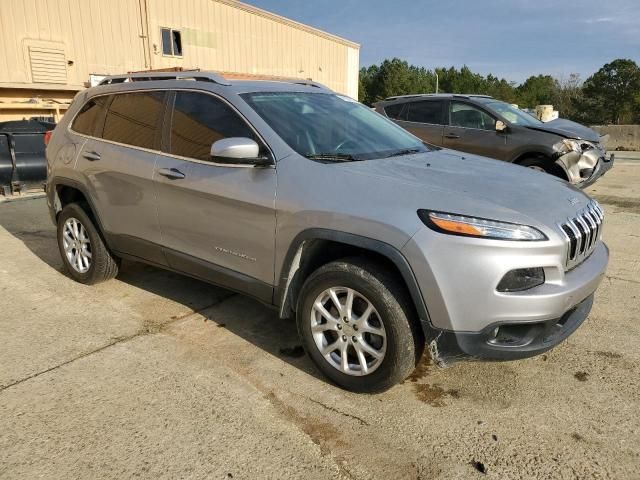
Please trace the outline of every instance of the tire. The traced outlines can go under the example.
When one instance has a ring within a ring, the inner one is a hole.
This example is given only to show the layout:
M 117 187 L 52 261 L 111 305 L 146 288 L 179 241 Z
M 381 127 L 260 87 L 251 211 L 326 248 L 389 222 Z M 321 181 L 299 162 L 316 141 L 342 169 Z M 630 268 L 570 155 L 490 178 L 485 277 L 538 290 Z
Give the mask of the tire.
M 547 173 L 551 173 L 549 167 L 548 163 L 544 159 L 538 158 L 526 158 L 519 162 L 519 165 L 539 171 L 545 172 Z
M 71 203 L 63 208 L 57 219 L 57 237 L 60 254 L 67 270 L 73 279 L 83 284 L 92 285 L 114 278 L 118 273 L 120 260 L 109 252 L 101 236 L 90 217 L 79 204 Z M 75 247 L 67 250 L 65 245 Z M 80 263 L 76 260 L 80 256 Z M 76 256 L 72 256 L 75 250 Z
M 306 351 L 317 366 L 328 378 L 341 387 L 350 391 L 372 393 L 383 391 L 404 380 L 414 369 L 424 349 L 424 340 L 417 323 L 411 300 L 402 281 L 375 263 L 359 258 L 350 258 L 329 263 L 312 273 L 303 285 L 298 301 L 296 316 L 298 329 Z M 330 293 L 332 288 L 343 309 L 348 302 L 349 290 L 353 291 L 352 312 L 350 321 L 344 322 L 345 309 L 339 316 L 337 307 Z M 338 322 L 333 323 L 315 307 L 317 300 L 325 307 L 324 312 Z M 370 305 L 372 309 L 368 321 L 363 323 L 364 315 Z M 331 349 L 336 344 L 336 348 L 323 355 L 321 348 Z M 372 348 L 381 358 L 376 358 L 368 353 Z M 346 371 L 343 362 L 343 351 L 347 352 Z M 370 333 L 379 331 L 382 335 Z

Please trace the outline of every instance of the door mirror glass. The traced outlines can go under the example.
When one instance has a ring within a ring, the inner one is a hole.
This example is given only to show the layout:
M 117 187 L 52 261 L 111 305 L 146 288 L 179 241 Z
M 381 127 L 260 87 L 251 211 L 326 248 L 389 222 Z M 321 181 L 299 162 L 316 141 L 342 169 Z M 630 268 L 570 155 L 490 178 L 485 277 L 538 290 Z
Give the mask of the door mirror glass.
M 259 156 L 259 146 L 253 139 L 242 137 L 231 137 L 215 141 L 211 146 L 211 157 L 215 160 L 222 161 L 226 163 L 248 164 L 259 165 L 265 165 L 270 163 L 268 158 Z
M 497 120 L 495 124 L 495 128 L 497 132 L 502 132 L 506 131 L 507 127 L 505 123 L 503 121 L 499 120 Z

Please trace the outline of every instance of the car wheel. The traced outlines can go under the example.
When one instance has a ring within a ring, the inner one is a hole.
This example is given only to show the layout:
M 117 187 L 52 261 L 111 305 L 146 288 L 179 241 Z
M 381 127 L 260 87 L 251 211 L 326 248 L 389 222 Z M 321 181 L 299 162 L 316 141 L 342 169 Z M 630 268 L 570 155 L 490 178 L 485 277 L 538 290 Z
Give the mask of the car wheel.
M 381 392 L 402 381 L 413 371 L 424 347 L 424 341 L 415 319 L 411 301 L 402 282 L 378 265 L 358 258 L 331 262 L 311 274 L 304 284 L 298 301 L 297 316 L 298 329 L 307 352 L 321 371 L 334 382 L 345 389 L 358 392 Z
M 93 222 L 80 205 L 73 203 L 64 207 L 58 217 L 57 224 L 57 236 L 60 253 L 66 268 L 71 276 L 78 282 L 90 285 L 111 279 L 117 275 L 119 266 L 119 259 L 109 252 Z
M 550 161 L 546 160 L 542 158 L 527 158 L 519 162 L 519 165 L 539 171 L 544 172 L 559 178 L 563 180 L 568 181 L 567 175 L 560 166 Z
M 543 172 L 548 173 L 552 173 L 548 170 L 547 163 L 543 159 L 537 158 L 527 158 L 519 162 L 520 165 L 534 170 Z

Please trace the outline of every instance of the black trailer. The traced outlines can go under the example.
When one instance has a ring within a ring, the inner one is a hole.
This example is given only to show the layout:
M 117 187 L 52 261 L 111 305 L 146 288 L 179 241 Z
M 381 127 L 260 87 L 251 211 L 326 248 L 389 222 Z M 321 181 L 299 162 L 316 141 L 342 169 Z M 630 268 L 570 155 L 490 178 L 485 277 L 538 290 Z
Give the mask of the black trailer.
M 0 122 L 0 192 L 6 196 L 33 188 L 43 188 L 46 181 L 47 171 L 44 136 L 47 131 L 53 130 L 55 124 L 33 120 L 14 121 Z

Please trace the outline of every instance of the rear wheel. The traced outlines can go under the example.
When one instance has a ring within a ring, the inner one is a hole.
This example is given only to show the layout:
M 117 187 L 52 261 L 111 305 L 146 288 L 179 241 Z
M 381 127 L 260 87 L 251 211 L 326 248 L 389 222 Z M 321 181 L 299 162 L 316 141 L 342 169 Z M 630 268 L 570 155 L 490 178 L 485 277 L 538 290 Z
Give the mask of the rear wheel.
M 330 263 L 320 268 L 309 277 L 302 288 L 297 310 L 297 324 L 306 350 L 321 371 L 338 385 L 349 390 L 360 392 L 376 392 L 383 391 L 403 380 L 412 372 L 425 344 L 416 326 L 409 298 L 401 282 L 376 264 L 359 259 L 347 259 Z
M 60 253 L 64 263 L 70 275 L 78 282 L 91 285 L 114 278 L 118 274 L 119 260 L 109 252 L 93 222 L 81 206 L 73 203 L 64 207 L 58 217 L 57 236 Z

